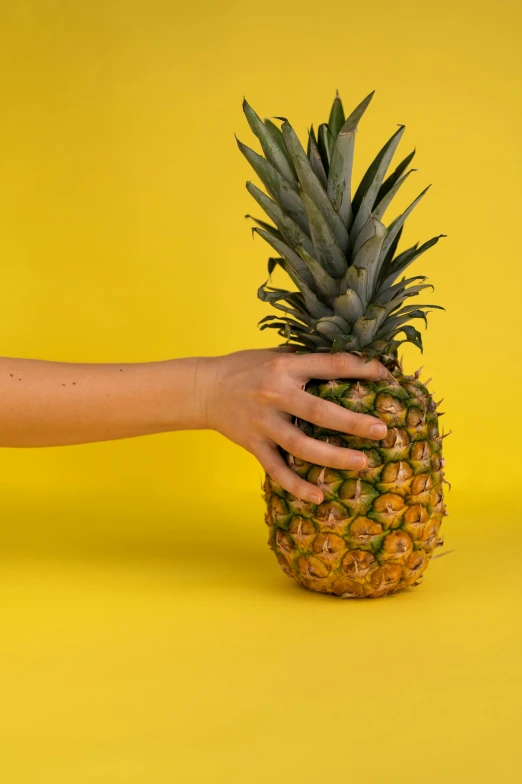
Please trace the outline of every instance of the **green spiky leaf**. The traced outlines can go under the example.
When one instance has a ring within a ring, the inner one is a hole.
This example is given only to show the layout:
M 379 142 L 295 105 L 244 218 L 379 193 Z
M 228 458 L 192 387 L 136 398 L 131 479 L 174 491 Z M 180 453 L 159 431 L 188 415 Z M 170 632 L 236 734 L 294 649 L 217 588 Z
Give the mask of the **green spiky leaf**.
M 407 291 L 412 293 L 415 289 L 415 293 L 425 288 L 434 288 L 429 284 L 418 284 L 412 287 L 411 284 L 418 280 L 426 281 L 426 276 L 415 276 L 408 279 L 403 279 L 398 283 L 387 288 L 385 287 L 380 289 L 374 300 L 376 304 L 380 304 L 385 305 L 395 300 L 394 299 Z
M 332 277 L 328 273 L 324 267 L 317 259 L 307 252 L 306 248 L 302 245 L 298 244 L 295 249 L 310 270 L 314 280 L 316 291 L 323 301 L 327 301 L 337 296 L 339 292 L 339 283 Z
M 313 253 L 313 245 L 308 235 L 304 233 L 297 223 L 284 213 L 276 202 L 271 199 L 253 183 L 247 182 L 246 188 L 249 192 L 265 212 L 276 225 L 282 238 L 292 247 L 294 247 L 301 242 L 309 253 Z M 266 228 L 266 223 L 262 228 Z
M 330 165 L 331 152 L 332 152 L 334 144 L 333 138 L 326 123 L 319 125 L 317 139 L 318 148 L 325 171 L 328 177 Z
M 353 111 L 340 129 L 334 144 L 328 175 L 328 195 L 348 230 L 352 223 L 351 185 L 355 138 L 358 124 L 373 96 L 373 91 Z
M 403 231 L 403 227 L 402 226 L 392 243 L 386 255 L 383 260 L 379 260 L 380 269 L 379 278 L 382 278 L 386 273 L 385 271 L 392 262 L 394 260 Z
M 355 242 L 357 235 L 371 215 L 378 192 L 381 186 L 386 172 L 396 149 L 405 130 L 405 126 L 400 126 L 382 149 L 368 171 L 372 173 L 370 177 L 369 175 L 363 191 L 359 186 L 358 193 L 361 191 L 361 199 L 356 212 L 354 207 L 354 220 L 350 235 L 351 243 Z M 377 161 L 375 169 L 372 168 Z M 362 181 L 365 182 L 366 174 Z
M 367 292 L 365 302 L 371 296 L 378 274 L 378 264 L 382 247 L 386 237 L 386 227 L 378 220 L 374 218 L 369 218 L 373 226 L 373 235 L 368 238 L 359 249 L 353 260 L 354 266 L 367 269 Z
M 399 190 L 410 175 L 416 171 L 415 169 L 411 169 L 402 176 L 385 195 L 381 200 L 377 202 L 372 214 L 377 218 L 382 219 L 388 207 Z
M 343 106 L 338 92 L 337 92 L 329 115 L 328 126 L 334 142 L 345 121 L 345 118 Z
M 302 284 L 314 290 L 314 280 L 312 275 L 305 263 L 298 254 L 283 241 L 272 234 L 260 228 L 255 228 L 254 232 L 258 234 L 276 250 L 285 261 L 285 269 L 300 290 Z
M 333 316 L 323 318 L 317 321 L 316 328 L 320 334 L 334 340 L 336 335 L 346 335 L 350 334 L 350 327 L 346 321 L 340 317 Z
M 382 265 L 389 249 L 408 216 L 409 216 L 415 207 L 421 200 L 427 192 L 431 186 L 427 186 L 414 200 L 401 215 L 396 218 L 389 226 L 387 236 L 383 244 L 381 252 L 381 265 Z
M 352 335 L 336 335 L 332 344 L 331 353 L 337 353 L 341 351 L 347 352 L 351 352 L 358 351 L 360 347 L 356 337 Z
M 254 230 L 261 235 L 265 240 L 275 248 L 286 261 L 285 269 L 299 290 L 303 297 L 308 311 L 316 318 L 320 318 L 331 314 L 329 308 L 318 299 L 313 289 L 315 285 L 311 272 L 298 254 L 283 243 L 281 243 L 274 237 L 260 229 Z
M 401 327 L 410 321 L 418 319 L 422 319 L 426 325 L 427 323 L 427 317 L 423 310 L 412 310 L 410 313 L 388 319 L 386 321 L 376 335 L 376 339 L 390 339 L 396 335 L 398 331 L 398 327 Z
M 377 196 L 376 203 L 382 200 L 388 192 L 402 176 L 412 161 L 416 151 L 414 150 L 399 163 L 396 168 L 384 181 Z
M 343 252 L 347 252 L 350 243 L 347 229 L 332 204 L 318 178 L 312 168 L 309 160 L 295 132 L 286 120 L 282 126 L 282 130 L 286 145 L 290 153 L 303 190 L 323 214 L 339 246 Z
M 348 269 L 343 279 L 341 286 L 341 292 L 345 293 L 349 288 L 355 291 L 363 304 L 364 309 L 368 303 L 367 290 L 368 292 L 368 272 L 366 268 L 360 268 L 353 264 Z
M 250 164 L 275 201 L 300 227 L 305 233 L 309 233 L 308 223 L 302 202 L 297 192 L 279 172 L 264 158 L 253 150 L 237 140 L 238 147 Z
M 382 281 L 380 285 L 380 290 L 384 290 L 388 288 L 397 277 L 401 273 L 426 251 L 437 243 L 439 240 L 447 235 L 442 234 L 432 238 L 419 247 L 414 246 L 401 254 L 394 260 L 383 271 L 386 276 Z
M 259 140 L 266 158 L 287 180 L 292 186 L 297 187 L 297 181 L 293 170 L 285 155 L 271 133 L 254 110 L 245 99 L 243 102 L 243 109 L 249 125 L 251 129 Z
M 249 214 L 245 214 L 245 218 L 251 220 L 260 228 L 278 238 L 283 240 L 283 238 L 279 231 L 273 226 Z
M 348 289 L 345 293 L 335 299 L 334 304 L 334 314 L 341 316 L 352 326 L 357 320 L 357 319 L 364 315 L 364 307 L 360 298 L 354 289 Z
M 283 266 L 282 262 L 284 260 L 278 257 L 272 257 L 268 259 L 268 272 L 269 276 L 271 276 L 275 270 L 276 266 Z
M 258 297 L 261 301 L 270 303 L 275 308 L 304 322 L 310 328 L 314 320 L 306 311 L 304 304 L 296 301 L 297 293 L 278 289 L 268 289 L 266 283 L 258 288 Z
M 346 120 L 342 117 L 340 99 L 334 105 L 328 125 L 319 126 L 318 139 L 310 128 L 306 153 L 287 120 L 283 117 L 281 130 L 271 121 L 262 122 L 247 103 L 244 108 L 251 126 L 261 142 L 266 158 L 262 157 L 238 141 L 239 147 L 260 177 L 269 195 L 250 182 L 247 187 L 273 224 L 256 218 L 254 232 L 259 234 L 280 254 L 269 259 L 269 275 L 278 264 L 287 272 L 298 291 L 293 291 L 262 285 L 258 293 L 259 298 L 270 303 L 279 313 L 261 319 L 260 328 L 274 330 L 299 353 L 353 351 L 368 360 L 376 356 L 391 367 L 397 363 L 397 351 L 403 343 L 412 343 L 422 351 L 422 336 L 411 323 L 419 319 L 427 322 L 427 313 L 441 306 L 406 303 L 430 286 L 423 275 L 400 278 L 405 269 L 444 235 L 432 238 L 419 247 L 418 243 L 397 254 L 406 219 L 426 191 L 422 192 L 386 229 L 380 220 L 411 172 L 408 168 L 414 153 L 405 157 L 390 175 L 385 176 L 395 148 L 404 130 L 402 126 L 382 148 L 364 175 L 354 198 L 355 209 L 350 213 L 343 204 L 350 186 L 342 176 L 351 171 L 354 135 L 357 124 L 371 97 L 367 97 Z M 292 185 L 281 172 L 276 159 L 284 170 L 284 158 L 294 176 Z
M 283 154 L 286 158 L 295 177 L 295 171 L 288 151 L 284 142 L 284 138 L 280 129 L 270 118 L 264 118 L 264 124 L 266 129 Z
M 371 343 L 377 329 L 377 320 L 374 318 L 368 318 L 364 316 L 355 322 L 352 331 L 354 335 L 357 339 L 361 348 L 363 348 Z
M 347 267 L 346 257 L 338 244 L 329 224 L 323 214 L 314 201 L 304 190 L 301 194 L 302 201 L 308 218 L 315 255 L 329 274 L 334 277 L 341 277 L 344 273 Z
M 328 185 L 326 173 L 320 155 L 312 128 L 309 133 L 307 154 L 310 161 L 311 167 L 324 189 L 326 190 Z

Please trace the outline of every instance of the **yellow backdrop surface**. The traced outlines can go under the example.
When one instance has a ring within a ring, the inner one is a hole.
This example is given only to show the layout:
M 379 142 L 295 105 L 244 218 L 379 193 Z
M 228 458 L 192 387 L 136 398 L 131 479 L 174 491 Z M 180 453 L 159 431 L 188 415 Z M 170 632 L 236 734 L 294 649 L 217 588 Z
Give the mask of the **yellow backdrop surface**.
M 103 445 L 0 452 L 0 757 L 3 781 L 37 784 L 91 784 L 360 781 L 365 782 L 520 782 L 521 632 L 520 392 L 521 272 L 519 228 L 522 16 L 519 3 L 454 1 L 346 3 L 132 0 L 3 0 L 0 4 L 0 163 L 1 351 L 4 355 L 80 361 L 143 361 L 269 345 L 271 336 L 255 329 L 266 310 L 255 296 L 265 276 L 266 247 L 252 240 L 243 215 L 253 209 L 243 183 L 251 175 L 232 134 L 252 143 L 240 106 L 244 94 L 261 115 L 287 115 L 300 132 L 324 119 L 337 87 L 348 110 L 374 88 L 377 92 L 357 139 L 356 177 L 397 125 L 407 124 L 402 153 L 416 146 L 418 172 L 407 185 L 400 208 L 430 181 L 435 184 L 408 224 L 408 244 L 444 231 L 448 237 L 424 257 L 417 270 L 428 273 L 447 312 L 432 314 L 423 359 L 407 351 L 408 370 L 423 364 L 438 397 L 445 397 L 447 473 L 453 484 L 445 530 L 448 555 L 432 563 L 422 588 L 378 602 L 344 602 L 306 593 L 286 580 L 266 547 L 259 486 L 262 473 L 252 458 L 214 433 L 174 434 Z

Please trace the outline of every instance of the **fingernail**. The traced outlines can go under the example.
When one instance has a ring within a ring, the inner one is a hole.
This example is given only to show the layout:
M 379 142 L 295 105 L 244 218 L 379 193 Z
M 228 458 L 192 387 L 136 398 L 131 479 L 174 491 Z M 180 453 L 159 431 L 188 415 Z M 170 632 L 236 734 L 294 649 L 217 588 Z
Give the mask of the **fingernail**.
M 323 499 L 321 495 L 319 494 L 311 494 L 310 496 L 310 500 L 312 503 L 319 504 L 321 503 Z
M 367 460 L 365 456 L 361 455 L 357 455 L 352 458 L 350 467 L 354 470 L 361 470 L 367 467 Z
M 387 432 L 387 426 L 383 423 L 377 423 L 370 426 L 370 435 L 372 438 L 381 439 L 385 437 Z
M 383 366 L 381 366 L 379 372 L 379 378 L 382 379 L 387 378 L 389 374 L 389 371 Z

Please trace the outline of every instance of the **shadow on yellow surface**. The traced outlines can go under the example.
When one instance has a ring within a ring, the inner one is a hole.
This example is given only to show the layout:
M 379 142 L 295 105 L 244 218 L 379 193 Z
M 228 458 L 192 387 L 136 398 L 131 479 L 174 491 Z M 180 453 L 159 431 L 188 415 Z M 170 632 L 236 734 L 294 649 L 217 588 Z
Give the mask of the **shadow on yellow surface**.
M 522 543 L 519 527 L 506 530 L 509 547 L 486 543 L 489 521 L 454 519 L 450 538 L 456 551 L 432 563 L 422 586 L 399 596 L 376 600 L 346 601 L 314 594 L 297 587 L 282 574 L 264 544 L 265 532 L 261 521 L 225 521 L 221 539 L 207 522 L 189 536 L 189 527 L 176 528 L 167 536 L 162 523 L 146 537 L 138 534 L 140 515 L 133 519 L 134 532 L 83 537 L 63 535 L 63 520 L 74 508 L 41 501 L 39 523 L 49 531 L 48 547 L 20 548 L 21 538 L 36 528 L 28 517 L 18 521 L 18 533 L 5 541 L 0 574 L 2 645 L 0 653 L 2 765 L 6 781 L 54 784 L 173 782 L 196 784 L 235 782 L 310 782 L 342 776 L 372 784 L 383 779 L 409 784 L 468 781 L 472 769 L 474 782 L 519 784 L 521 771 L 518 754 L 518 721 L 522 691 L 519 670 L 521 644 L 519 624 L 522 584 L 517 555 Z M 76 518 L 83 526 L 97 508 L 95 500 Z M 62 530 L 61 542 L 53 534 L 53 524 Z M 479 526 L 484 536 L 469 536 Z

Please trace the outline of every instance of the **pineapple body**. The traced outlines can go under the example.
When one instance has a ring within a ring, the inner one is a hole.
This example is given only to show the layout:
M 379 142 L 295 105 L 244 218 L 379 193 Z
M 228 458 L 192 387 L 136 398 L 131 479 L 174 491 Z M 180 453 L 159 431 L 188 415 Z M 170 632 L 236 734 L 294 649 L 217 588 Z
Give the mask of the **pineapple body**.
M 239 147 L 267 191 L 248 181 L 246 188 L 265 213 L 264 219 L 254 218 L 254 233 L 262 237 L 276 254 L 268 262 L 269 279 L 276 268 L 286 273 L 296 290 L 277 287 L 267 281 L 258 289 L 258 297 L 278 311 L 261 319 L 260 329 L 273 329 L 291 346 L 305 353 L 346 352 L 382 362 L 390 376 L 380 383 L 349 381 L 310 382 L 307 391 L 355 411 L 379 417 L 389 426 L 386 438 L 379 443 L 322 429 L 306 422 L 295 422 L 308 436 L 366 452 L 369 467 L 360 474 L 308 464 L 287 454 L 285 458 L 293 470 L 322 489 L 325 500 L 318 506 L 297 499 L 267 477 L 265 483 L 270 543 L 284 572 L 307 588 L 344 597 L 380 597 L 419 583 L 437 544 L 440 525 L 444 514 L 442 457 L 436 404 L 417 376 L 404 375 L 397 353 L 404 342 L 423 349 L 422 335 L 414 324 L 427 321 L 427 314 L 441 307 L 415 299 L 431 287 L 423 274 L 411 274 L 411 265 L 439 242 L 443 234 L 401 249 L 404 223 L 429 190 L 425 187 L 403 212 L 389 220 L 384 216 L 392 210 L 395 197 L 416 170 L 409 168 L 416 151 L 408 153 L 390 173 L 389 168 L 405 128 L 399 126 L 373 159 L 354 192 L 351 185 L 356 132 L 374 94 L 369 94 L 346 118 L 340 97 L 337 93 L 327 122 L 309 130 L 306 151 L 288 120 L 280 117 L 280 128 L 271 120 L 262 120 L 245 100 L 243 106 L 249 126 L 260 144 L 263 156 L 238 140 Z
M 300 427 L 308 436 L 366 452 L 369 467 L 361 472 L 325 468 L 310 464 L 286 454 L 286 460 L 293 470 L 322 489 L 325 501 L 316 505 L 295 498 L 267 476 L 264 485 L 267 508 L 266 521 L 269 527 L 269 542 L 284 572 L 306 588 L 347 598 L 377 598 L 418 584 L 440 539 L 439 528 L 446 513 L 443 497 L 443 463 L 436 405 L 427 389 L 416 376 L 407 376 L 397 370 L 382 382 L 348 381 L 310 382 L 308 392 L 357 412 L 380 417 L 388 426 L 387 438 L 376 442 L 324 429 L 306 422 L 298 422 Z

